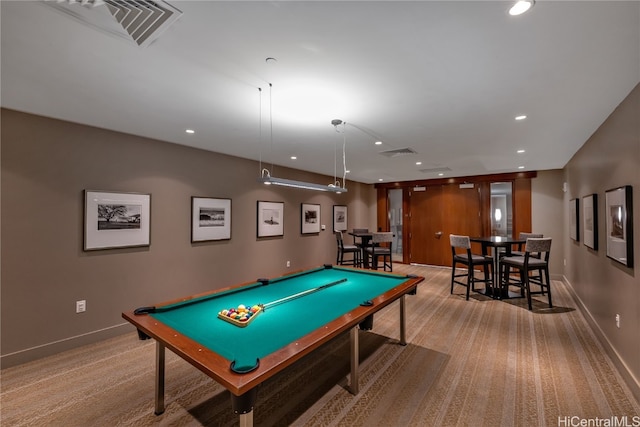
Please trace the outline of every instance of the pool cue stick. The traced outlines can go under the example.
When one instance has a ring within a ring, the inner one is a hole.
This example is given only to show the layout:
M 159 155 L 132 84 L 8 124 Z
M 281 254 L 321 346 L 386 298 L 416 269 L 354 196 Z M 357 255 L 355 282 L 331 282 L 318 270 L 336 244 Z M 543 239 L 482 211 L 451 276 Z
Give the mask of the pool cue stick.
M 347 281 L 344 277 L 343 279 L 339 280 L 311 289 L 304 291 L 264 304 L 260 304 L 261 308 L 266 311 L 266 309 L 303 296 L 310 294 Z

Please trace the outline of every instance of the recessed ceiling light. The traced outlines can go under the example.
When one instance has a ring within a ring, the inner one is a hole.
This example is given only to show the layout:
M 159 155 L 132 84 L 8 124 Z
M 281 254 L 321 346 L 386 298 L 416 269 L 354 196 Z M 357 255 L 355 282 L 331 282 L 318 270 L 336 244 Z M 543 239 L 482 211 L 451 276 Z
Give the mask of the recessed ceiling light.
M 190 129 L 186 129 L 185 132 L 189 134 L 194 134 L 195 132 L 194 130 Z
M 379 178 L 378 181 L 380 181 L 380 182 L 384 180 L 381 178 Z
M 350 170 L 346 170 L 345 173 L 350 173 Z
M 382 145 L 382 142 L 381 141 L 377 141 L 376 140 L 375 145 Z
M 509 11 L 509 15 L 516 16 L 522 14 L 529 10 L 534 4 L 534 0 L 519 0 L 513 5 Z
M 445 174 L 443 173 L 438 173 L 438 176 L 442 176 Z
M 422 162 L 421 161 L 417 161 L 416 164 L 417 165 L 422 165 Z
M 523 169 L 526 167 L 524 166 L 519 166 L 518 169 Z
M 525 115 L 519 115 L 515 117 L 516 122 L 517 121 L 520 121 L 525 119 L 528 117 Z
M 516 151 L 518 152 L 517 153 L 521 154 L 526 152 L 525 151 L 524 149 L 520 149 Z
M 290 156 L 291 160 L 295 160 L 298 158 L 295 156 L 291 156 L 291 158 Z

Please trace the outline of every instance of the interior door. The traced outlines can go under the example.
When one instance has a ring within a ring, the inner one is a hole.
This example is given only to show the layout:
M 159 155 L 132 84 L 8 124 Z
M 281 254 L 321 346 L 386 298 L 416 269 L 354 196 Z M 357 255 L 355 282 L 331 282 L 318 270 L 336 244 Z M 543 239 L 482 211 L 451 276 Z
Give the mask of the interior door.
M 409 253 L 409 260 L 413 263 L 431 265 L 446 265 L 443 250 L 443 242 L 447 240 L 445 249 L 449 249 L 448 234 L 446 240 L 443 232 L 443 211 L 442 206 L 443 186 L 428 186 L 410 190 L 409 203 L 410 208 Z M 450 258 L 450 248 L 448 257 Z
M 442 203 L 445 221 L 444 228 L 447 235 L 452 234 L 475 236 L 480 236 L 482 233 L 481 206 L 480 187 L 472 184 L 464 185 L 451 184 L 444 187 Z
M 449 238 L 449 234 L 456 234 L 472 236 L 482 236 L 481 199 L 479 186 L 470 185 L 448 184 L 444 185 L 421 187 L 419 191 L 414 188 L 410 193 L 410 205 L 411 219 L 409 232 L 410 236 L 410 262 L 421 264 L 445 266 L 451 266 L 451 252 Z M 474 244 L 474 251 L 480 252 L 480 244 Z

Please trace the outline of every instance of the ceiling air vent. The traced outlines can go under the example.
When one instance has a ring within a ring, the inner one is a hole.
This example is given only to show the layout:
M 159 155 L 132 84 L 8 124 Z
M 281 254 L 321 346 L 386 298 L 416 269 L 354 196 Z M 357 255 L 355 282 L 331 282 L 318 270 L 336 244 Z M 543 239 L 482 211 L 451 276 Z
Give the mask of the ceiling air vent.
M 434 168 L 430 168 L 420 169 L 420 172 L 425 173 L 432 173 L 449 172 L 452 170 L 451 169 L 447 167 L 432 167 Z
M 66 2 L 60 1 L 47 1 L 46 4 L 85 24 L 105 32 L 118 35 L 134 41 L 137 45 L 145 47 L 157 39 L 160 34 L 181 16 L 182 12 L 164 1 L 140 0 L 70 0 Z M 116 22 L 112 22 L 115 17 Z
M 383 151 L 378 153 L 387 157 L 396 157 L 413 154 L 417 154 L 417 152 L 410 148 L 399 148 L 401 149 L 396 149 Z

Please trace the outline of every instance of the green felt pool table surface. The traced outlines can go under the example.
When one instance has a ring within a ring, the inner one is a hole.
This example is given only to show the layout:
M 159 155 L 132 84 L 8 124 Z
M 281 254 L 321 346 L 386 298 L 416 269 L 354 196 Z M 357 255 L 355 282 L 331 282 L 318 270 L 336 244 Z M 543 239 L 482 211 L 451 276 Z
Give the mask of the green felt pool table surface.
M 152 337 L 219 382 L 236 395 L 240 395 L 337 335 L 355 326 L 380 309 L 415 289 L 422 278 L 334 266 L 324 266 L 299 272 L 262 282 L 258 281 L 158 305 L 148 314 L 123 313 L 123 317 L 132 323 L 145 334 Z M 243 328 L 218 318 L 223 309 L 236 308 L 241 304 L 248 306 L 267 304 L 266 308 Z M 260 366 L 245 375 L 232 372 L 230 366 L 233 361 L 236 368 L 249 369 L 256 365 L 257 360 Z M 270 307 L 269 303 L 309 290 L 314 290 L 304 295 Z M 364 302 L 372 302 L 369 307 Z

